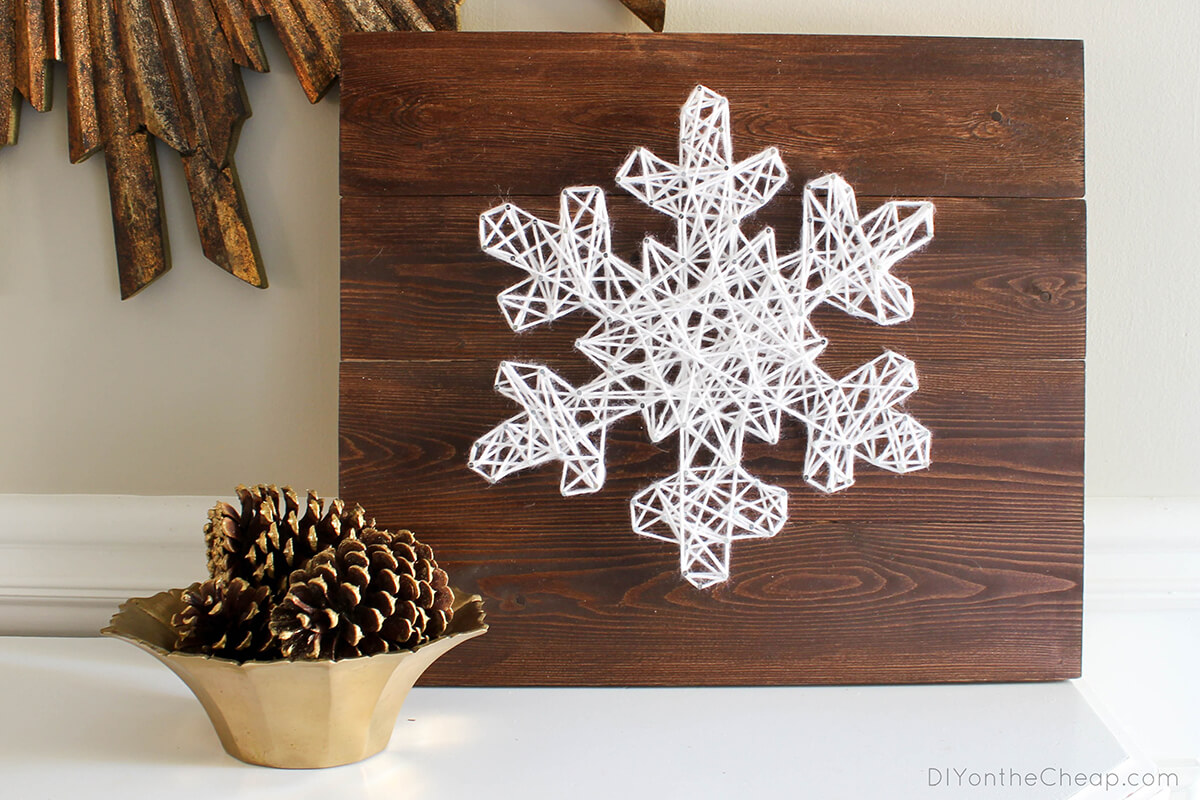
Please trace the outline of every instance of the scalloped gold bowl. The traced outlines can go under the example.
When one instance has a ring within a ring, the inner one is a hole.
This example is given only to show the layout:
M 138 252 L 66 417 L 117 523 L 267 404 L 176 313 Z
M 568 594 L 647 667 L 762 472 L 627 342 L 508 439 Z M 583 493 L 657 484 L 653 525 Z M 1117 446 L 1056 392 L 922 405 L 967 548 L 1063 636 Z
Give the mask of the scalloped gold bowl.
M 477 594 L 463 598 L 457 591 L 453 618 L 445 634 L 410 651 L 331 661 L 252 661 L 243 663 L 216 657 L 172 651 L 176 637 L 170 621 L 181 604 L 181 589 L 174 589 L 146 598 L 130 598 L 100 633 L 128 641 L 154 655 L 182 679 L 203 705 L 227 753 L 243 761 L 264 766 L 295 769 L 329 767 L 356 762 L 382 751 L 388 744 L 402 704 L 419 676 L 437 659 L 456 646 L 487 631 L 481 599 Z

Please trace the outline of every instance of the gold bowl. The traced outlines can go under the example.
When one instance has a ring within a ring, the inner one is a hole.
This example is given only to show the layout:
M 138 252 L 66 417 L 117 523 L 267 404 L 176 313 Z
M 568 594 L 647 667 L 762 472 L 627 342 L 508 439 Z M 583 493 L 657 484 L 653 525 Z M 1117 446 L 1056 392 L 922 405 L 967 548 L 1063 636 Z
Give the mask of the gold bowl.
M 477 594 L 464 597 L 455 590 L 454 614 L 446 633 L 412 650 L 331 661 L 249 661 L 242 663 L 217 657 L 173 651 L 176 635 L 170 621 L 182 604 L 180 588 L 149 597 L 128 599 L 101 634 L 126 640 L 154 655 L 182 679 L 203 705 L 227 753 L 248 763 L 285 768 L 320 768 L 356 762 L 380 752 L 387 746 L 402 704 L 417 679 L 435 660 L 453 648 L 487 631 L 481 599 Z

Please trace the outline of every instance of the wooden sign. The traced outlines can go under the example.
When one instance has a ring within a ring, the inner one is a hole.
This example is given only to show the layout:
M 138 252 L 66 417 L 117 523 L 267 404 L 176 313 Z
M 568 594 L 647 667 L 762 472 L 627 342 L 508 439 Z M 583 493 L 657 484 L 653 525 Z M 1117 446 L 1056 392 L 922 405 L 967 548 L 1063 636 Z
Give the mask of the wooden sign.
M 492 632 L 434 666 L 426 683 L 522 685 L 774 684 L 1063 679 L 1079 675 L 1082 560 L 1085 281 L 1082 44 L 1057 41 L 783 36 L 508 34 L 347 35 L 342 92 L 341 495 L 369 507 L 383 525 L 410 528 L 432 544 L 456 585 L 484 596 Z M 812 321 L 830 343 L 819 364 L 839 376 L 891 348 L 915 361 L 921 384 L 906 409 L 932 430 L 932 467 L 900 476 L 863 465 L 852 488 L 825 496 L 803 482 L 804 428 L 795 424 L 776 445 L 748 445 L 747 471 L 789 492 L 789 522 L 774 539 L 737 542 L 729 582 L 701 591 L 680 578 L 677 547 L 631 533 L 628 498 L 675 467 L 672 440 L 651 444 L 640 418 L 629 417 L 610 431 L 607 485 L 596 494 L 562 498 L 555 466 L 532 469 L 490 486 L 466 466 L 473 441 L 519 410 L 491 385 L 502 359 L 543 363 L 577 385 L 597 372 L 572 345 L 596 320 L 580 313 L 519 336 L 509 330 L 495 297 L 524 274 L 481 252 L 478 236 L 479 213 L 507 200 L 554 220 L 561 188 L 597 184 L 607 192 L 615 252 L 636 263 L 645 234 L 672 242 L 674 224 L 615 187 L 614 174 L 637 145 L 674 160 L 680 107 L 698 83 L 730 99 L 735 158 L 778 146 L 792 182 L 744 228 L 774 227 L 782 251 L 798 247 L 803 184 L 833 171 L 854 185 L 864 214 L 890 198 L 934 200 L 937 232 L 931 244 L 894 267 L 916 297 L 912 321 L 884 328 L 823 308 Z

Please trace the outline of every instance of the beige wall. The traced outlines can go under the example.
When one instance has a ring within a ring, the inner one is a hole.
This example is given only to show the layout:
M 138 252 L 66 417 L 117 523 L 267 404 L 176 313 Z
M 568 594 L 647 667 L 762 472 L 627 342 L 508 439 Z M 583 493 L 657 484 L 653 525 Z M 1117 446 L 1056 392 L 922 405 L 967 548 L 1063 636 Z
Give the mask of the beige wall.
M 69 166 L 61 68 L 53 113 L 41 116 L 24 109 L 20 145 L 0 154 L 0 493 L 226 494 L 235 482 L 268 480 L 333 491 L 336 483 L 337 242 L 336 93 L 315 108 L 307 105 L 272 33 L 264 35 L 274 73 L 245 76 L 254 115 L 243 131 L 237 157 L 273 288 L 254 292 L 202 259 L 177 161 L 160 147 L 175 269 L 142 294 L 121 304 L 117 293 L 102 159 Z M 1193 397 L 1200 394 L 1199 272 L 1191 235 L 1200 212 L 1197 120 L 1200 113 L 1200 5 L 1191 0 L 1156 2 L 1084 0 L 972 2 L 961 0 L 761 0 L 754 2 L 671 0 L 667 27 L 676 30 L 921 34 L 1084 38 L 1087 58 L 1089 250 L 1088 494 L 1093 495 L 1200 495 L 1200 440 L 1192 419 Z M 612 0 L 466 0 L 464 19 L 467 29 L 532 28 L 638 30 L 636 21 Z

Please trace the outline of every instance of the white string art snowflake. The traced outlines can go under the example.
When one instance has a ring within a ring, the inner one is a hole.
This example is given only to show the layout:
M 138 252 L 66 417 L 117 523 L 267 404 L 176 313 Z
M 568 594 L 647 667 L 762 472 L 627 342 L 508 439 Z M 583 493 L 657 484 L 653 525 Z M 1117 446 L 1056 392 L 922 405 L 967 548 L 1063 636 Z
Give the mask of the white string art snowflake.
M 911 289 L 888 270 L 932 238 L 932 203 L 891 201 L 860 219 L 852 187 L 836 174 L 821 177 L 804 187 L 801 249 L 780 257 L 770 227 L 747 239 L 739 223 L 769 201 L 788 178 L 778 151 L 772 147 L 738 163 L 733 163 L 728 102 L 723 96 L 698 85 L 681 111 L 678 166 L 639 148 L 625 161 L 616 178 L 622 188 L 678 222 L 674 248 L 647 237 L 638 267 L 612 253 L 605 195 L 599 187 L 571 187 L 562 191 L 558 224 L 546 222 L 508 203 L 480 216 L 482 250 L 528 273 L 528 278 L 499 294 L 499 304 L 513 331 L 524 331 L 581 309 L 600 319 L 575 345 L 602 373 L 593 381 L 577 388 L 542 365 L 503 361 L 494 388 L 525 409 L 474 442 L 468 464 L 490 482 L 554 460 L 562 463 L 561 494 L 568 496 L 598 491 L 606 480 L 605 443 L 608 427 L 626 415 L 641 414 L 653 442 L 678 434 L 679 471 L 638 492 L 630 501 L 632 528 L 637 534 L 679 543 L 681 573 L 701 589 L 728 580 L 732 541 L 775 536 L 787 520 L 787 492 L 755 478 L 741 466 L 746 435 L 776 445 L 785 413 L 808 427 L 804 479 L 822 492 L 837 492 L 853 484 L 855 458 L 899 474 L 929 466 L 930 432 L 898 406 L 919 386 L 913 362 L 890 351 L 837 380 L 815 363 L 827 344 L 808 319 L 821 302 L 886 326 L 910 319 L 914 310 Z

